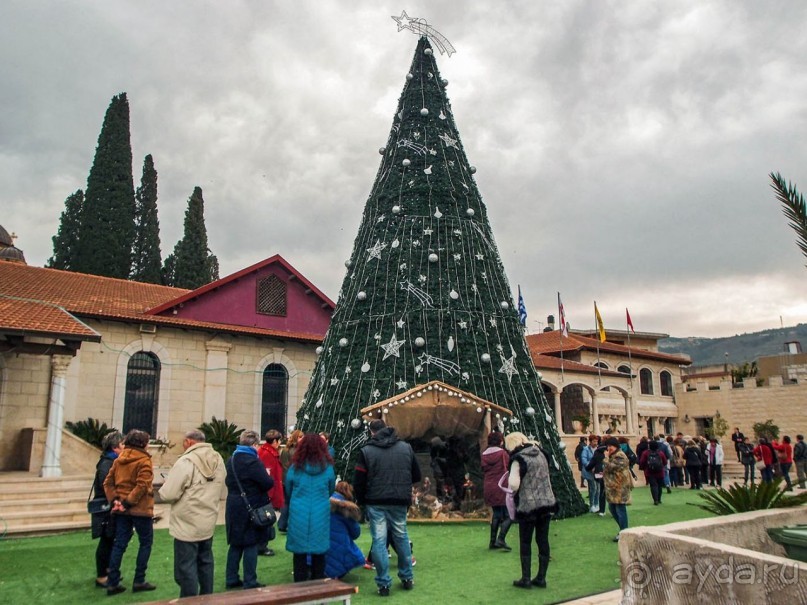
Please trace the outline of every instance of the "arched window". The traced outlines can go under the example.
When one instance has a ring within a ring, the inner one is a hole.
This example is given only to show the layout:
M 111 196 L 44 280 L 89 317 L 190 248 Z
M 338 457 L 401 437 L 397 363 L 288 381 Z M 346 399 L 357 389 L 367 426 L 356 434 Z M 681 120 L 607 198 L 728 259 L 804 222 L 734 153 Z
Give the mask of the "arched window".
M 672 377 L 671 373 L 665 370 L 660 373 L 661 396 L 673 396 L 673 388 Z
M 593 364 L 594 366 L 602 369 L 609 369 L 607 364 L 603 362 L 600 361 Z
M 132 429 L 144 430 L 155 438 L 157 424 L 160 372 L 161 368 L 159 360 L 153 353 L 141 351 L 132 356 L 128 362 L 122 431 L 125 433 Z
M 618 366 L 617 371 L 621 373 L 630 375 L 632 372 L 631 373 L 631 368 L 627 365 L 622 365 Z
M 653 387 L 653 376 L 651 370 L 647 368 L 640 369 L 640 380 L 641 394 L 650 395 L 654 394 Z
M 271 429 L 275 429 L 285 433 L 287 414 L 288 373 L 284 366 L 279 364 L 269 364 L 263 372 L 263 379 L 261 417 L 261 435 Z

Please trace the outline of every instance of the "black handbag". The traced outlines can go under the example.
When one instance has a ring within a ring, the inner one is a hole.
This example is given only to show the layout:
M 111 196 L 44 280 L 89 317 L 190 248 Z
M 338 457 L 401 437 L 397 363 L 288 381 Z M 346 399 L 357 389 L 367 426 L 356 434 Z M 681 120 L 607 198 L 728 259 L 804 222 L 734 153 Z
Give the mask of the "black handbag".
M 244 501 L 251 521 L 255 526 L 271 528 L 276 523 L 277 519 L 276 513 L 271 503 L 257 508 L 252 507 L 246 495 L 242 485 L 237 475 L 235 468 L 235 463 L 233 458 L 232 465 L 233 475 L 240 491 L 240 494 Z
M 91 498 L 94 486 L 93 484 L 88 495 L 87 506 L 87 512 L 90 514 L 105 514 L 110 512 L 112 506 L 105 497 L 97 498 Z

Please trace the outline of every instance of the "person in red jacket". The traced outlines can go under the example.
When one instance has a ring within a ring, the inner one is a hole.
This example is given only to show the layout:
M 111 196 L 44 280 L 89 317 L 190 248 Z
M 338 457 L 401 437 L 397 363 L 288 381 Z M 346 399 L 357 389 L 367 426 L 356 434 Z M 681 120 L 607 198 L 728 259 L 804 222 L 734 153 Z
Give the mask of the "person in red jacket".
M 754 455 L 758 461 L 762 461 L 765 467 L 761 469 L 762 482 L 769 483 L 773 481 L 773 467 L 776 457 L 773 447 L 770 445 L 765 437 L 760 437 L 758 444 L 754 449 Z
M 284 490 L 283 485 L 283 468 L 280 461 L 280 454 L 279 449 L 282 435 L 278 430 L 272 429 L 265 434 L 265 440 L 258 450 L 258 457 L 264 465 L 269 475 L 273 478 L 275 482 L 272 488 L 267 492 L 271 503 L 276 511 L 281 511 L 285 504 Z M 258 554 L 266 556 L 274 556 L 274 551 L 268 547 L 268 542 L 258 545 Z M 270 529 L 270 540 L 274 528 Z
M 793 462 L 793 450 L 790 437 L 786 435 L 783 438 L 783 443 L 779 444 L 774 442 L 773 446 L 778 455 L 778 460 L 781 472 L 787 484 L 787 491 L 793 491 L 793 486 L 790 476 L 790 472 Z

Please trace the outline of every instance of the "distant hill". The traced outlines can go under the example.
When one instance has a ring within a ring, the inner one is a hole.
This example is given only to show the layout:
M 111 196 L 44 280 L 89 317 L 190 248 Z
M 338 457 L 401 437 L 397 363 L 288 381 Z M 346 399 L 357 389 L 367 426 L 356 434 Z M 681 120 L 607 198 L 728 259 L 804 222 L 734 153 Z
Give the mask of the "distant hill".
M 658 345 L 661 352 L 673 354 L 685 354 L 690 356 L 694 365 L 723 364 L 728 358 L 728 363 L 735 365 L 753 361 L 762 356 L 775 355 L 783 352 L 786 342 L 801 341 L 803 349 L 807 351 L 807 324 L 799 324 L 795 326 L 719 338 L 703 338 L 699 337 L 677 338 L 673 337 L 659 340 Z

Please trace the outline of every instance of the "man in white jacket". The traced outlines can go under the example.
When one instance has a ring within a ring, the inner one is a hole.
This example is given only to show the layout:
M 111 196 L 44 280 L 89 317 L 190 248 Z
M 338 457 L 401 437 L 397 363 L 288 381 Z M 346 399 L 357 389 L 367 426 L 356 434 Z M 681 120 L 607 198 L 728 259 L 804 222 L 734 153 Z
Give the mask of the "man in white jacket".
M 184 453 L 171 469 L 163 485 L 158 492 L 158 501 L 171 504 L 169 532 L 174 539 L 174 577 L 180 588 L 180 598 L 213 592 L 214 565 L 212 543 L 226 471 L 222 457 L 205 440 L 205 435 L 199 430 L 187 432 L 183 442 Z

